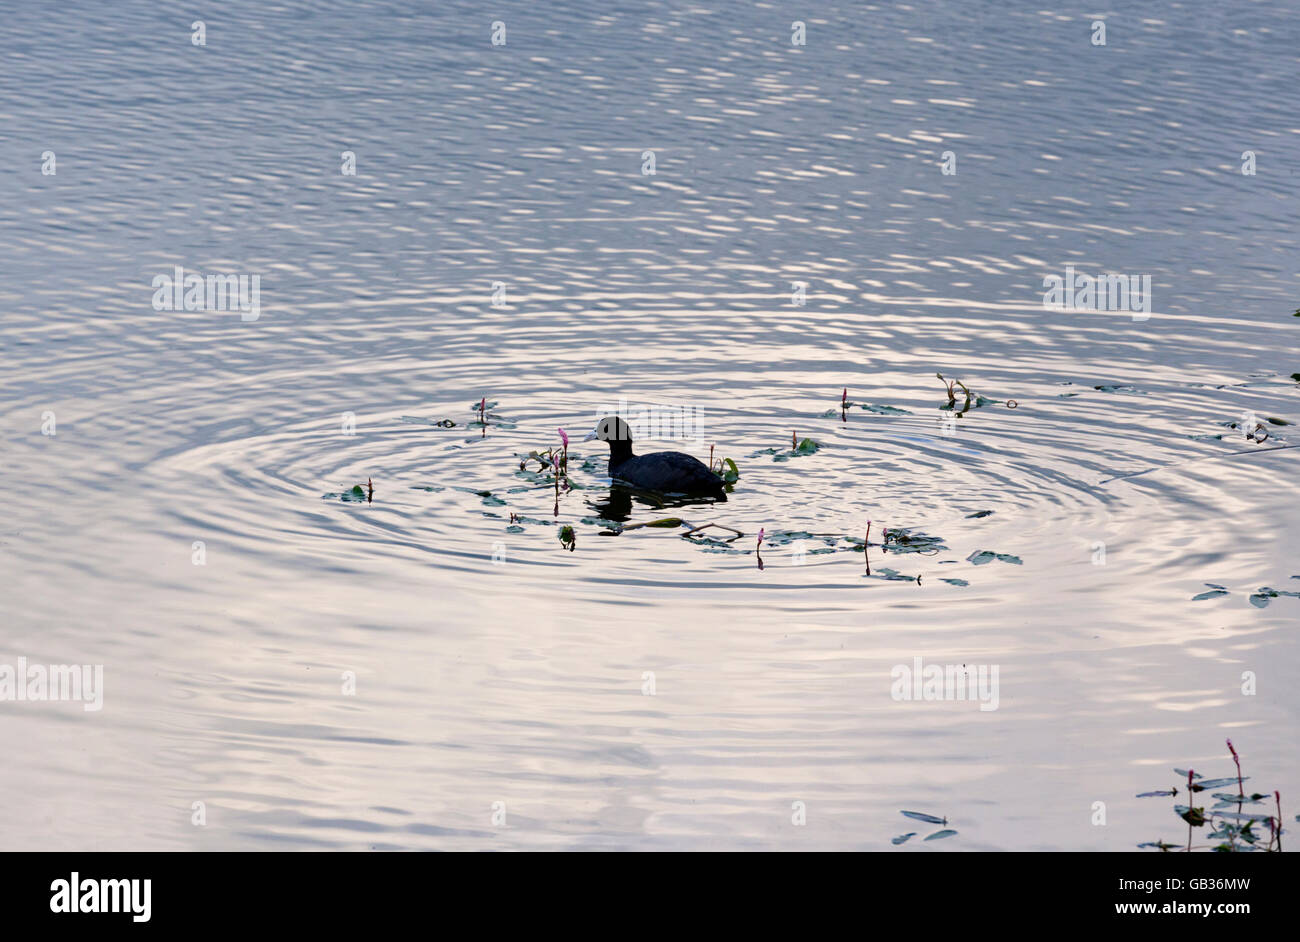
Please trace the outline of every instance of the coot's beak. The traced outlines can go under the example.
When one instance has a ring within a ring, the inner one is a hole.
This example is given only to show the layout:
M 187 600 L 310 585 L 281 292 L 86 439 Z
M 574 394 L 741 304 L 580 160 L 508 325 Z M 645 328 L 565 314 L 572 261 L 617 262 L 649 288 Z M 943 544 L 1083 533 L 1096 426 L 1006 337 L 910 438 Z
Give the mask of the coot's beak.
M 581 441 L 585 442 L 595 440 L 598 438 L 598 430 L 593 430 L 584 437 Z

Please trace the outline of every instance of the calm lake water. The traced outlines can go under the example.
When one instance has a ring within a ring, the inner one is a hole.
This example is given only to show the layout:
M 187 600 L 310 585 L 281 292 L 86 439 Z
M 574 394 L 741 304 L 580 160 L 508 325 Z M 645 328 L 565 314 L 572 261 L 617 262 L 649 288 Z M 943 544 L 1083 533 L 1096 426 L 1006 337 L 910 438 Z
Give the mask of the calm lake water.
M 1228 776 L 1231 736 L 1254 786 L 1300 803 L 1299 597 L 1252 593 L 1300 590 L 1297 466 L 1300 412 L 1299 97 L 1294 3 L 1112 3 L 1100 46 L 1089 14 L 980 2 L 805 6 L 806 45 L 792 45 L 791 10 L 775 4 L 401 3 L 62 4 L 9 12 L 0 31 L 0 426 L 9 499 L 0 529 L 5 581 L 0 663 L 103 665 L 102 710 L 66 702 L 0 702 L 0 830 L 6 849 L 628 849 L 1115 850 L 1186 835 L 1165 801 L 1134 796 L 1177 783 L 1174 766 Z M 630 510 L 632 522 L 675 514 L 744 531 L 732 545 L 692 545 L 674 528 L 600 536 L 607 449 L 576 441 L 617 401 L 700 411 L 699 440 L 643 443 L 736 460 L 742 477 L 724 506 Z M 153 281 L 174 271 L 260 276 L 260 312 L 155 309 Z M 1150 312 L 1044 309 L 1044 277 L 1078 273 L 1150 276 Z M 998 706 L 891 697 L 892 670 L 927 664 L 998 668 Z M 520 455 L 558 445 L 558 426 L 571 432 L 572 491 L 518 473 Z M 857 550 L 867 522 L 943 539 L 927 554 Z M 985 403 L 954 415 L 938 373 L 960 380 Z M 944 817 L 957 835 L 932 842 L 903 809 Z M 794 434 L 821 444 L 816 453 L 775 461 Z M 1263 444 L 1244 438 L 1245 412 L 1268 426 Z M 373 504 L 337 498 L 372 479 Z M 485 436 L 471 407 L 496 402 Z

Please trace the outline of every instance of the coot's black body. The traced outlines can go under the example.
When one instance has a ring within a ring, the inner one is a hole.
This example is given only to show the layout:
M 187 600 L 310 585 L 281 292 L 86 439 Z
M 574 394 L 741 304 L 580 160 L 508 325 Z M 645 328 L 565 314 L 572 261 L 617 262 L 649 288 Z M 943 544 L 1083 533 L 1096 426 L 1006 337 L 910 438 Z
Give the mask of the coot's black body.
M 657 452 L 639 456 L 633 454 L 630 428 L 621 418 L 611 416 L 601 420 L 594 431 L 584 439 L 607 441 L 610 447 L 609 475 L 637 489 L 657 492 L 667 495 L 683 495 L 693 497 L 711 497 L 725 501 L 725 490 L 722 480 L 694 457 L 680 452 Z

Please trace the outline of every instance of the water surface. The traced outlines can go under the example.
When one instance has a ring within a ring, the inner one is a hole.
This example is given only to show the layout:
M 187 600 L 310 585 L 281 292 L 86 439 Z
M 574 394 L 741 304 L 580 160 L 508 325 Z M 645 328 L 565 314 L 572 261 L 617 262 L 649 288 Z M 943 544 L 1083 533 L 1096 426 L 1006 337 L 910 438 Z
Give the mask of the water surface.
M 1295 472 L 1300 434 L 1282 425 L 1260 446 L 1228 426 L 1247 412 L 1300 422 L 1298 321 L 1296 10 L 1286 3 L 1114 5 L 1104 48 L 1090 44 L 1092 16 L 995 2 L 807 6 L 807 46 L 790 45 L 792 12 L 773 4 L 351 4 L 233 3 L 201 15 L 182 5 L 73 3 L 7 14 L 0 51 L 0 379 L 8 506 L 0 531 L 6 586 L 0 662 L 104 664 L 104 707 L 3 702 L 0 830 L 9 849 L 502 849 L 549 848 L 1126 849 L 1176 832 L 1166 805 L 1133 796 L 1172 783 L 1173 765 L 1226 776 L 1231 735 L 1254 782 L 1295 796 L 1299 598 L 1249 603 L 1258 588 L 1300 589 Z M 736 458 L 743 476 L 725 506 L 672 512 L 744 530 L 738 553 L 709 552 L 662 528 L 601 537 L 590 505 L 606 495 L 602 448 L 572 444 L 575 489 L 560 498 L 516 474 L 520 455 L 582 434 L 618 399 L 701 409 L 701 441 L 645 443 Z M 1151 275 L 1152 314 L 1045 311 L 1042 279 L 1065 268 Z M 153 310 L 151 279 L 177 265 L 198 273 L 259 273 L 261 315 Z M 999 666 L 1000 706 L 892 700 L 891 667 L 927 663 Z M 868 522 L 943 537 L 943 552 L 862 556 L 842 540 L 752 554 L 757 529 L 862 537 Z M 946 816 L 957 837 L 891 848 L 905 808 Z M 946 425 L 939 371 L 993 401 Z M 789 447 L 792 432 L 821 443 L 816 454 L 780 462 L 758 451 Z M 483 396 L 505 424 L 466 428 Z M 374 503 L 325 498 L 372 479 Z M 852 400 L 900 411 L 836 410 L 844 387 Z M 191 45 L 191 22 L 204 14 L 207 46 Z M 556 539 L 561 524 L 577 529 L 573 553 Z M 984 549 L 1021 560 L 974 565 Z M 507 44 L 491 45 L 492 21 L 507 23 Z M 1230 594 L 1192 602 L 1211 582 Z

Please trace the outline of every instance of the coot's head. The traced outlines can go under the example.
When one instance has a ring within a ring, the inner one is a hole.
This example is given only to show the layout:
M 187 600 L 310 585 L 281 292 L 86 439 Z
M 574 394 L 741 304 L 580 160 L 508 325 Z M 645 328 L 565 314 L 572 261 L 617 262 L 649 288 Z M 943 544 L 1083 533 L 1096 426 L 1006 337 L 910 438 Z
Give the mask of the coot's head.
M 599 440 L 609 442 L 611 455 L 611 466 L 618 464 L 632 456 L 632 438 L 630 426 L 618 416 L 607 416 L 598 422 L 595 429 L 585 437 L 583 441 Z

